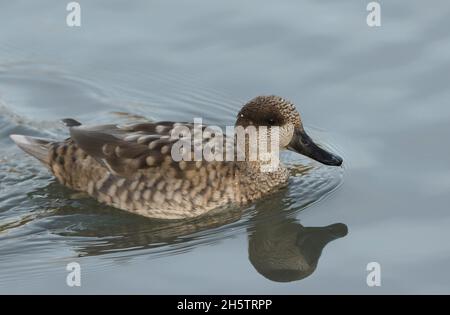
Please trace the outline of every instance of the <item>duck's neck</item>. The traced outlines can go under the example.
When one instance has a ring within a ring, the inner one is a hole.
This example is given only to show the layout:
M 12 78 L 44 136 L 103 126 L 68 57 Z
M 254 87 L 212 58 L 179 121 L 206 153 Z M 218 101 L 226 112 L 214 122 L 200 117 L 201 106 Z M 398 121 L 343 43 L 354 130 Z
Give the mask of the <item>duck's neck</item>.
M 274 191 L 279 188 L 284 187 L 287 183 L 289 176 L 289 171 L 280 163 L 277 169 L 269 171 L 263 167 L 259 161 L 243 161 L 237 163 L 240 175 L 239 177 L 240 198 L 243 203 L 255 200 Z
M 245 164 L 249 170 L 253 170 L 255 172 L 261 172 L 276 171 L 279 165 L 280 152 L 279 133 L 271 129 L 269 131 L 266 126 L 255 127 L 251 125 L 249 126 L 236 125 L 235 127 L 234 142 L 235 161 L 245 161 Z

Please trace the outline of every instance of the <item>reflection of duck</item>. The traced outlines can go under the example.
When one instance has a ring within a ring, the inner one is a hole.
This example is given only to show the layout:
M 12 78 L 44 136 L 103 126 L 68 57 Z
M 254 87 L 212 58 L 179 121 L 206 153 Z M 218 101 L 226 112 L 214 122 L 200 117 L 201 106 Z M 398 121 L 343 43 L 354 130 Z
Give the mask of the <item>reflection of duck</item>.
M 294 219 L 286 219 L 275 222 L 271 220 L 255 225 L 253 232 L 249 233 L 249 260 L 258 272 L 268 279 L 279 282 L 285 282 L 303 279 L 314 272 L 323 249 L 330 241 L 343 237 L 347 234 L 347 225 L 339 223 L 323 227 L 304 227 Z
M 204 216 L 187 220 L 164 221 L 148 219 L 123 212 L 119 213 L 113 208 L 102 206 L 89 198 L 70 201 L 69 191 L 56 183 L 52 183 L 48 186 L 34 191 L 30 198 L 46 217 L 55 216 L 55 220 L 44 220 L 41 227 L 66 239 L 81 256 L 93 256 L 117 253 L 121 256 L 148 255 L 168 255 L 189 250 L 201 245 L 214 243 L 230 236 L 232 231 L 247 226 L 249 260 L 259 273 L 274 281 L 288 281 L 299 280 L 308 276 L 315 270 L 323 248 L 331 241 L 347 235 L 347 227 L 340 223 L 322 227 L 305 227 L 292 217 L 303 207 L 320 198 L 322 194 L 301 194 L 306 199 L 297 200 L 295 205 L 291 204 L 295 196 L 287 188 L 257 203 L 254 209 L 247 209 L 244 216 L 242 208 L 230 208 L 223 211 L 212 212 Z M 314 177 L 309 182 L 302 183 L 303 186 L 322 187 L 319 191 L 330 191 L 335 185 L 326 178 L 321 181 Z M 310 168 L 296 168 L 295 172 L 301 173 L 301 179 L 307 179 L 310 172 Z M 33 196 L 46 196 L 46 198 L 35 198 Z
M 219 240 L 218 235 L 222 226 L 228 225 L 239 220 L 242 215 L 242 209 L 236 208 L 223 209 L 223 211 L 214 211 L 201 217 L 181 220 L 164 220 L 150 219 L 124 212 L 117 213 L 116 209 L 102 205 L 89 198 L 82 198 L 78 193 L 73 200 L 70 191 L 55 182 L 45 187 L 36 190 L 29 196 L 40 210 L 41 216 L 49 218 L 43 222 L 43 227 L 51 233 L 67 238 L 76 250 L 79 256 L 93 256 L 149 249 L 153 253 L 157 252 L 169 254 L 178 250 L 185 251 L 200 244 L 212 242 Z M 37 198 L 33 196 L 47 196 L 47 198 Z
M 240 205 L 257 200 L 287 184 L 289 173 L 285 167 L 280 166 L 268 171 L 262 170 L 262 166 L 267 166 L 260 155 L 253 161 L 248 142 L 244 145 L 245 151 L 232 147 L 232 157 L 228 161 L 204 160 L 198 161 L 195 143 L 203 146 L 212 144 L 216 131 L 204 131 L 204 127 L 188 123 L 163 122 L 151 123 L 136 123 L 124 126 L 110 125 L 87 127 L 72 119 L 65 119 L 65 123 L 69 127 L 71 137 L 63 141 L 49 140 L 17 135 L 10 136 L 18 146 L 45 164 L 62 184 L 73 189 L 87 193 L 101 202 L 124 210 L 151 218 L 178 219 L 196 217 L 218 207 L 232 203 Z M 276 96 L 259 96 L 247 103 L 237 115 L 236 127 L 269 127 L 255 131 L 260 136 L 269 139 L 275 127 L 279 127 L 278 149 L 289 149 L 325 164 L 337 166 L 342 164 L 341 158 L 317 146 L 305 132 L 298 112 L 292 103 Z M 180 152 L 180 148 L 185 149 L 188 156 L 185 160 L 175 159 L 173 152 Z M 233 152 L 246 152 L 243 160 L 238 160 Z M 183 134 L 183 141 L 178 141 Z M 190 160 L 196 156 L 196 161 Z
M 276 194 L 265 200 L 256 204 L 257 211 L 247 229 L 248 233 L 248 249 L 249 259 L 251 263 L 259 273 L 268 279 L 279 282 L 284 282 L 300 280 L 312 274 L 316 268 L 323 249 L 329 242 L 347 235 L 348 231 L 347 226 L 341 222 L 322 227 L 305 227 L 294 217 L 295 213 L 317 200 L 323 195 L 332 191 L 339 185 L 340 181 L 334 181 L 329 176 L 317 177 L 318 171 L 309 167 L 299 166 L 291 168 L 291 176 L 301 180 L 295 190 L 286 190 Z M 300 205 L 298 197 L 301 201 Z

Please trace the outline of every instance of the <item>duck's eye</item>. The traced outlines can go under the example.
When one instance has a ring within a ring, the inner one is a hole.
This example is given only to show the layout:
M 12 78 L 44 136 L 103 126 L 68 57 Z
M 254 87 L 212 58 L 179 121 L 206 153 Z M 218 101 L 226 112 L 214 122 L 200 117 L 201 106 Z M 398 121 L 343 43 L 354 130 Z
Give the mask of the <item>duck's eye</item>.
M 275 120 L 273 118 L 269 118 L 267 122 L 267 124 L 271 126 L 275 124 Z

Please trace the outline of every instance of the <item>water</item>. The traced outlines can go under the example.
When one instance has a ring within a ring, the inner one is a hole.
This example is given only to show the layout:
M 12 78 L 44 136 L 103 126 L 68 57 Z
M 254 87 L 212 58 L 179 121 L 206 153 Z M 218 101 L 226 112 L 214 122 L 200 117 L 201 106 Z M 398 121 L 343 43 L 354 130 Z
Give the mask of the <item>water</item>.
M 1 1 L 0 20 L 0 293 L 308 293 L 450 293 L 449 254 L 450 149 L 445 140 L 450 130 L 450 88 L 449 4 L 442 0 L 430 6 L 424 1 L 382 2 L 382 27 L 368 28 L 364 1 L 223 1 L 134 1 L 126 4 L 120 1 L 82 1 L 82 27 L 70 28 L 65 25 L 65 2 L 49 1 Z M 8 136 L 11 132 L 61 138 L 68 134 L 57 120 L 69 116 L 86 123 L 124 122 L 142 119 L 189 120 L 199 116 L 211 124 L 233 124 L 236 112 L 248 100 L 259 94 L 278 94 L 295 102 L 310 134 L 322 144 L 345 158 L 344 168 L 329 168 L 287 152 L 282 158 L 293 174 L 287 189 L 259 203 L 184 222 L 162 222 L 134 216 L 96 203 L 57 184 L 45 169 L 14 146 Z M 82 267 L 82 287 L 73 288 L 66 286 L 66 264 L 75 261 Z M 366 265 L 373 260 L 381 264 L 382 287 L 368 287 Z

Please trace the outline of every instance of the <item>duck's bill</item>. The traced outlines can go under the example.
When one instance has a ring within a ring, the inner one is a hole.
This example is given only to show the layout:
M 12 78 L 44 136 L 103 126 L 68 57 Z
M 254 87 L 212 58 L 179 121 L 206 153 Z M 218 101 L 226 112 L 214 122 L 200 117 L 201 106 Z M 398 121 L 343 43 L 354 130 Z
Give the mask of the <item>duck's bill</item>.
M 325 165 L 338 166 L 342 164 L 343 160 L 342 158 L 334 154 L 323 149 L 313 142 L 313 140 L 308 136 L 304 130 L 300 129 L 295 129 L 293 137 L 288 147 L 289 150 L 293 151 L 306 156 Z

